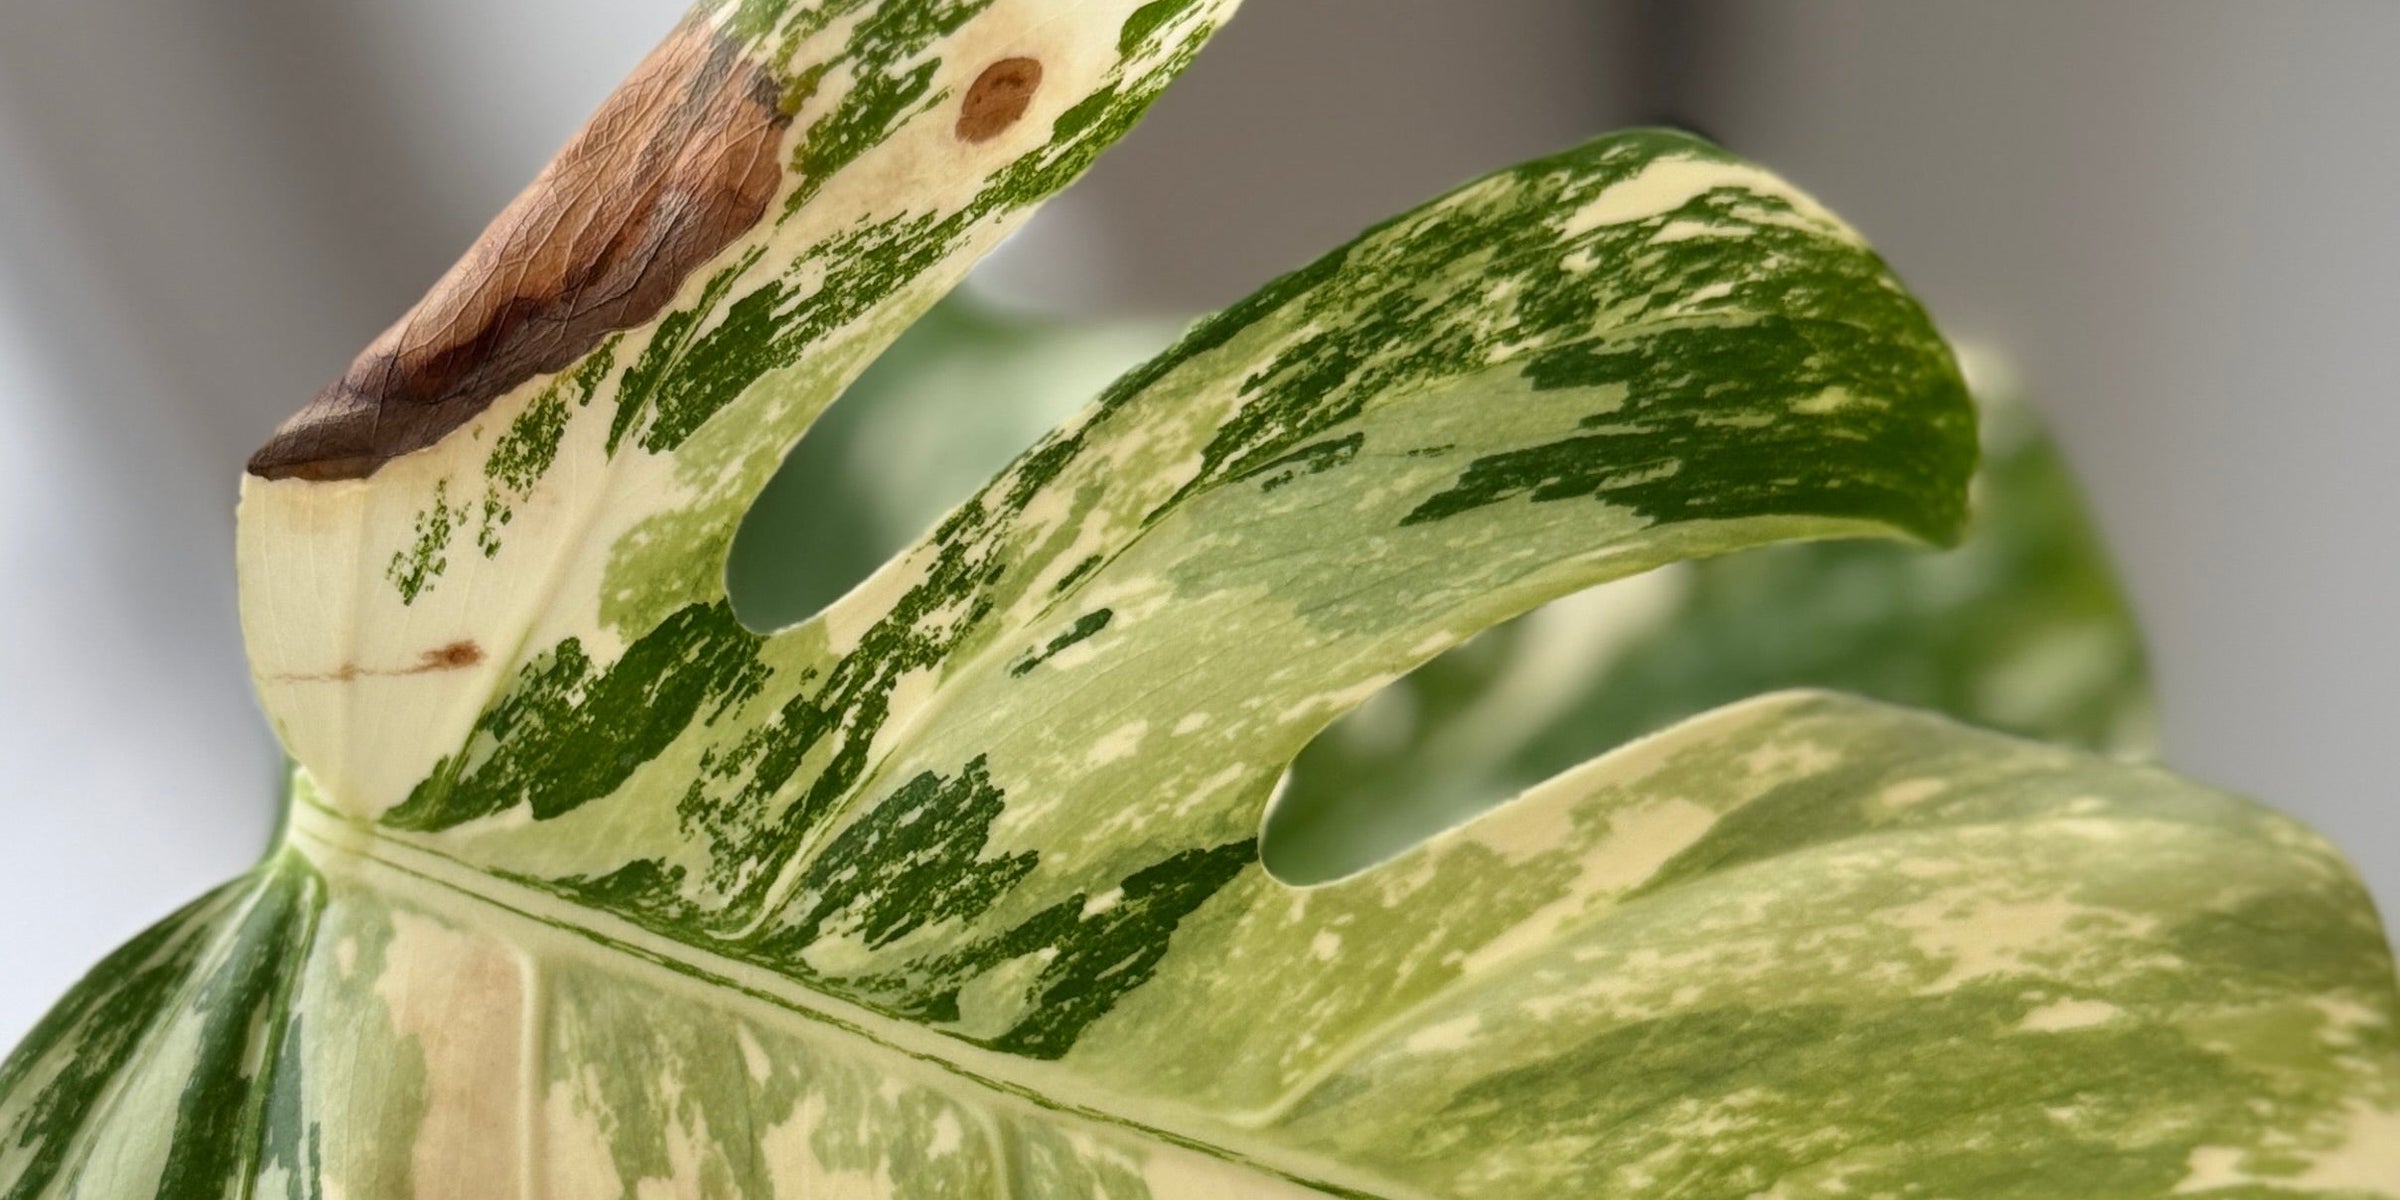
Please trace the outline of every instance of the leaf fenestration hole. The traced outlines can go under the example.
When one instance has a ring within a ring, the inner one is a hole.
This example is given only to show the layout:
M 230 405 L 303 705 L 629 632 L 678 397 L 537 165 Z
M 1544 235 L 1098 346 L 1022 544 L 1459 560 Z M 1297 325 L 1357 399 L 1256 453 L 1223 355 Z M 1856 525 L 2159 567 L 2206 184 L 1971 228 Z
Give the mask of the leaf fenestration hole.
M 1665 723 L 1657 712 L 1629 712 L 1616 697 L 1618 676 L 1648 651 L 1690 592 L 1691 567 L 1675 564 L 1567 596 L 1464 641 L 1391 684 L 1322 730 L 1295 759 L 1269 808 L 1262 837 L 1261 856 L 1270 874 L 1295 887 L 1331 882 L 1384 862 L 1514 797 L 1526 788 Z
M 1983 456 L 1969 537 L 1946 553 L 1881 538 L 1793 542 L 1672 565 L 1555 601 L 1438 655 L 1323 730 L 1297 757 L 1266 817 L 1262 854 L 1270 873 L 1295 886 L 1332 881 L 1390 859 L 1553 776 L 1685 718 L 1779 689 L 1825 688 L 1946 715 L 1969 724 L 2114 755 L 2148 758 L 2156 746 L 2141 643 L 2065 465 L 2022 404 L 1986 400 Z
M 917 540 L 1043 434 L 1065 419 L 1113 378 L 1165 345 L 1173 330 L 1144 324 L 1067 324 L 995 310 L 989 305 L 955 298 L 937 305 L 903 335 L 812 425 L 746 513 L 733 540 L 726 566 L 727 587 L 736 618 L 752 632 L 774 633 L 820 613 Z

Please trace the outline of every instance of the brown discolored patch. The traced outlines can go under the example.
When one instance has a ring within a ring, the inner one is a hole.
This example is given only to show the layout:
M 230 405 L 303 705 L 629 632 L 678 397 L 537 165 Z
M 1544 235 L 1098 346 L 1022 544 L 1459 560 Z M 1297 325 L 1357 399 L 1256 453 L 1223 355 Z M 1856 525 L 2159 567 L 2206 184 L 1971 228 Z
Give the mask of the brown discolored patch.
M 780 184 L 781 136 L 790 123 L 776 76 L 698 20 L 686 20 L 635 72 L 419 304 L 368 347 L 343 375 L 282 426 L 248 462 L 251 473 L 267 478 L 340 479 L 365 477 L 389 459 L 429 446 L 525 380 L 570 366 L 613 332 L 646 323 L 668 305 L 685 279 L 763 217 Z
M 978 76 L 966 93 L 955 129 L 957 138 L 972 143 L 981 143 L 996 137 L 1024 116 L 1043 78 L 1043 67 L 1039 61 L 1028 57 L 1012 57 L 992 63 Z
M 471 639 L 464 639 L 423 652 L 415 666 L 396 669 L 369 669 L 350 662 L 331 672 L 315 674 L 286 674 L 271 676 L 271 681 L 283 683 L 351 682 L 363 677 L 388 677 L 417 675 L 468 668 L 483 662 L 484 653 L 479 644 Z
M 472 666 L 482 661 L 484 655 L 479 645 L 471 639 L 454 642 L 439 648 L 425 651 L 418 671 L 433 671 L 459 669 Z

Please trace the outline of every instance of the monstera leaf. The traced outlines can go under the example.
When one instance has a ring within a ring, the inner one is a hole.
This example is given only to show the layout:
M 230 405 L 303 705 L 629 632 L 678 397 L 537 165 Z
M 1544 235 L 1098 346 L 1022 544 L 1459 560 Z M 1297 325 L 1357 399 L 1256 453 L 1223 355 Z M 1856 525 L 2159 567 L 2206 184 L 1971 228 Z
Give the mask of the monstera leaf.
M 1133 117 L 1232 6 L 1203 0 L 743 0 L 689 20 L 428 298 L 253 458 L 241 512 L 242 611 L 261 699 L 297 765 L 284 837 L 262 865 L 113 954 L 0 1067 L 0 1195 L 1205 1197 L 2391 1195 L 2400 1147 L 2400 1002 L 2374 913 L 2337 854 L 2288 820 L 2153 771 L 1829 692 L 1771 693 L 1669 725 L 1368 870 L 1301 887 L 1262 866 L 1259 829 L 1284 768 L 1328 722 L 1476 632 L 1588 585 L 1775 541 L 1956 535 L 1976 449 L 1971 409 L 1946 346 L 1857 235 L 1788 185 L 1693 138 L 1636 132 L 1499 173 L 1394 220 L 1198 326 L 1027 451 L 912 548 L 811 620 L 763 635 L 737 621 L 723 583 L 732 530 L 787 448 L 860 367 Z
M 2135 758 L 2153 753 L 2153 706 L 2139 633 L 2066 464 L 1995 351 L 1962 351 L 1983 442 L 1965 539 L 1942 555 L 1886 539 L 1796 542 L 1731 556 L 1679 563 L 1570 596 L 1476 635 L 1420 667 L 1333 723 L 1304 750 L 1272 809 L 1261 849 L 1270 871 L 1310 883 L 1344 876 L 1601 752 L 1709 708 L 1784 687 L 1832 687 L 2028 736 Z M 912 541 L 1036 436 L 1073 412 L 1060 393 L 1088 394 L 1172 342 L 1174 329 L 1152 320 L 1065 320 L 1006 310 L 969 289 L 944 300 L 899 338 L 808 432 L 746 515 L 726 566 L 734 609 L 753 627 L 775 627 L 815 613 Z

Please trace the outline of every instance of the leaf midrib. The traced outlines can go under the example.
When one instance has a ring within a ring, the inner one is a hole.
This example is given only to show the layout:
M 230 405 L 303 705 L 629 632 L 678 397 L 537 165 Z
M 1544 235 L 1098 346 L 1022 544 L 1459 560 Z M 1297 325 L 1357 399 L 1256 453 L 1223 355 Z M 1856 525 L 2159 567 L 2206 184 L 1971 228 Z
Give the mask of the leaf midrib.
M 344 860 L 364 861 L 548 930 L 598 946 L 637 971 L 646 965 L 678 977 L 678 985 L 712 987 L 725 1001 L 748 1002 L 857 1038 L 866 1052 L 900 1056 L 959 1083 L 987 1102 L 1036 1109 L 1049 1119 L 1086 1122 L 1123 1131 L 1335 1196 L 1364 1200 L 1438 1200 L 1442 1198 L 1241 1132 L 1197 1109 L 1119 1095 L 1104 1096 L 1114 1109 L 1061 1098 L 1089 1086 L 1068 1068 L 974 1047 L 944 1034 L 823 994 L 771 971 L 655 933 L 613 915 L 574 905 L 546 892 L 491 875 L 435 850 L 397 840 L 320 809 L 295 804 L 285 843 L 330 876 L 344 875 Z

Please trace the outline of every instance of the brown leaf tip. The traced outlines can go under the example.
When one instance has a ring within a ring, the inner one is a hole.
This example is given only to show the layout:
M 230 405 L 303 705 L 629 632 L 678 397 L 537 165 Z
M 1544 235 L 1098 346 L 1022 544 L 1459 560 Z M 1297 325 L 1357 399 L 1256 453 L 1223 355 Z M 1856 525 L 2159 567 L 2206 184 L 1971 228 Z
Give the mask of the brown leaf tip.
M 783 108 L 783 86 L 771 70 L 747 58 L 744 47 L 697 21 L 686 21 L 660 46 L 419 304 L 368 347 L 342 376 L 281 427 L 249 462 L 250 473 L 272 479 L 353 479 L 369 475 L 387 460 L 434 444 L 519 384 L 576 363 L 611 333 L 645 324 L 665 309 L 687 278 L 762 219 L 781 181 L 781 138 L 793 119 Z
M 955 129 L 956 136 L 967 143 L 982 143 L 998 136 L 1024 116 L 1042 80 L 1044 68 L 1038 60 L 1027 57 L 1012 57 L 995 62 L 983 70 L 967 91 Z

